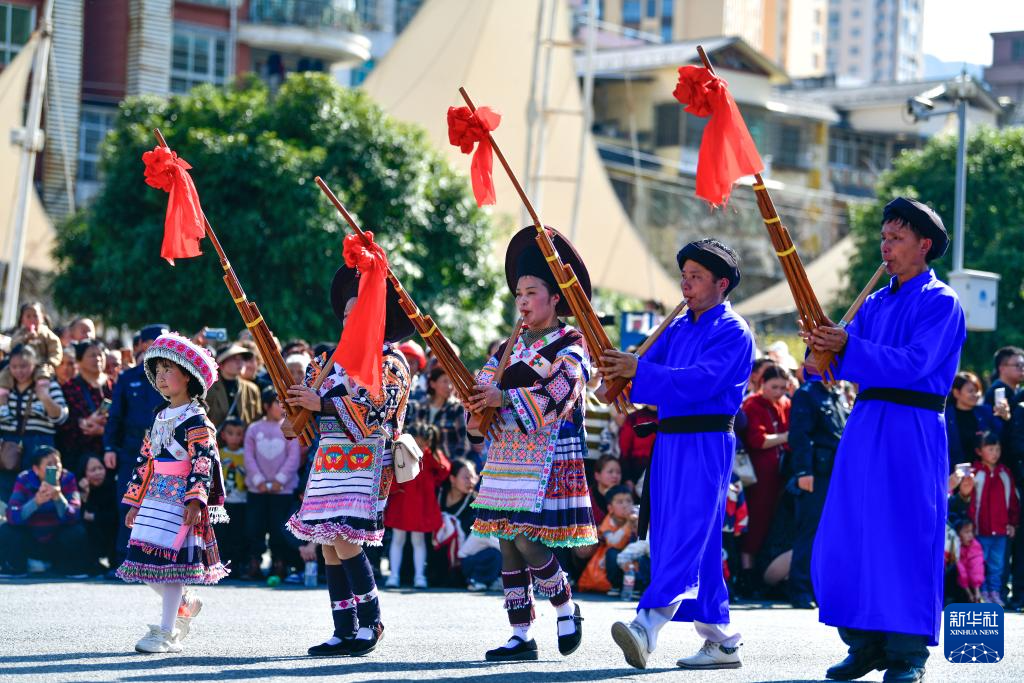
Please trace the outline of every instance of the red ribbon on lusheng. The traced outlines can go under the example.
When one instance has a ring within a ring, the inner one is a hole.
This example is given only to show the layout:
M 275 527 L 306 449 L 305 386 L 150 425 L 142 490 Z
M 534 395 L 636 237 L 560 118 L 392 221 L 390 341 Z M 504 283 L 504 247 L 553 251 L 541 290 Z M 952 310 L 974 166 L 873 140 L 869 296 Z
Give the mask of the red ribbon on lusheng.
M 145 165 L 145 180 L 148 185 L 168 192 L 169 196 L 165 219 L 164 234 L 160 255 L 173 266 L 175 259 L 195 257 L 201 255 L 199 244 L 205 233 L 203 215 L 197 190 L 188 171 L 192 166 L 167 147 L 156 146 L 153 150 L 142 154 L 142 160 Z
M 715 205 L 726 204 L 736 179 L 744 176 L 759 173 L 765 168 L 753 140 L 724 80 L 711 74 L 707 68 L 687 65 L 679 68 L 679 79 L 673 95 L 685 107 L 685 111 L 700 117 L 710 117 L 700 145 L 696 178 L 696 195 Z
M 492 172 L 493 161 L 492 148 L 488 134 L 499 126 L 501 114 L 486 106 L 477 108 L 475 112 L 465 107 L 449 107 L 447 116 L 449 139 L 451 144 L 460 148 L 465 155 L 473 152 L 474 144 L 478 143 L 471 164 L 471 177 L 473 190 L 478 206 L 491 205 L 495 204 L 496 198 Z
M 357 301 L 347 318 L 334 358 L 356 382 L 368 389 L 374 397 L 381 396 L 382 378 L 383 347 L 385 334 L 388 262 L 386 255 L 379 245 L 373 242 L 373 232 L 365 231 L 369 244 L 359 235 L 349 234 L 344 238 L 343 247 L 344 262 L 348 267 L 358 269 L 359 277 Z

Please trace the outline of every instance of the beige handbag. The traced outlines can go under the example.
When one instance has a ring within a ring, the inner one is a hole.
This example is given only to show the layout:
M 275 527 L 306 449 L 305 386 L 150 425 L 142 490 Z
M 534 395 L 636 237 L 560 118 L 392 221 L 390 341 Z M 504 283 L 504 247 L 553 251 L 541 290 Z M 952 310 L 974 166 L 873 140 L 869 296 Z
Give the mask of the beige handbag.
M 397 483 L 402 484 L 412 481 L 421 472 L 423 453 L 412 435 L 405 433 L 393 442 L 392 451 L 395 479 Z
M 753 485 L 757 483 L 757 478 L 749 454 L 744 450 L 737 450 L 733 464 L 733 471 L 739 478 L 744 487 Z

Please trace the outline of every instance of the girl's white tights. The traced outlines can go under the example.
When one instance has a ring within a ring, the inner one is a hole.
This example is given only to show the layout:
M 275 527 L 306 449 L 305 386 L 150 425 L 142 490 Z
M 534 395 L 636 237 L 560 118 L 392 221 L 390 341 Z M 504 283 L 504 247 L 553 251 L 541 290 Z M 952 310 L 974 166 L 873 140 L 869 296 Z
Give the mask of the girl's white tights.
M 413 559 L 415 578 L 425 577 L 425 567 L 427 554 L 426 539 L 426 534 L 422 532 L 408 532 L 397 529 L 392 529 L 392 537 L 389 555 L 389 561 L 391 572 L 397 575 L 401 567 L 406 537 L 410 536 L 413 549 Z
M 160 626 L 164 631 L 173 632 L 175 622 L 182 599 L 184 590 L 184 585 L 180 583 L 166 583 L 154 584 L 146 584 L 161 596 L 162 601 L 162 613 Z

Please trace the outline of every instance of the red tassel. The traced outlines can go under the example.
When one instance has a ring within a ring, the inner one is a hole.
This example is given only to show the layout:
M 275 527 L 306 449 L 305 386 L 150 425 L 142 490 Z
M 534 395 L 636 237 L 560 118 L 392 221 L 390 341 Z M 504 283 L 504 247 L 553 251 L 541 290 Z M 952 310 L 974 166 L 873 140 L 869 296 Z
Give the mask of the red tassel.
M 369 390 L 372 396 L 380 397 L 382 389 L 383 344 L 385 335 L 388 260 L 382 248 L 373 242 L 373 233 L 367 230 L 364 234 L 371 241 L 368 246 L 360 235 L 350 234 L 344 238 L 343 254 L 346 265 L 351 268 L 357 268 L 360 274 L 357 301 L 344 326 L 334 360 L 342 366 L 350 377 Z
M 169 196 L 165 219 L 164 237 L 160 255 L 173 266 L 175 259 L 195 257 L 201 254 L 199 243 L 205 235 L 205 226 L 198 193 L 188 171 L 192 166 L 167 147 L 156 146 L 152 151 L 143 153 L 142 160 L 145 165 L 145 180 L 148 185 L 168 192 Z
M 447 118 L 450 144 L 460 148 L 465 155 L 473 152 L 474 144 L 478 143 L 471 164 L 471 177 L 474 195 L 479 206 L 495 204 L 496 198 L 492 172 L 493 160 L 492 148 L 488 133 L 498 128 L 502 115 L 488 107 L 478 107 L 474 113 L 467 107 L 449 107 Z
M 701 117 L 711 117 L 703 133 L 699 154 L 696 182 L 696 195 L 715 205 L 722 205 L 726 203 L 736 180 L 743 176 L 760 173 L 764 166 L 749 132 L 734 100 L 731 96 L 724 80 L 713 75 L 705 67 L 689 66 L 679 67 L 679 79 L 673 95 L 685 107 L 685 111 Z

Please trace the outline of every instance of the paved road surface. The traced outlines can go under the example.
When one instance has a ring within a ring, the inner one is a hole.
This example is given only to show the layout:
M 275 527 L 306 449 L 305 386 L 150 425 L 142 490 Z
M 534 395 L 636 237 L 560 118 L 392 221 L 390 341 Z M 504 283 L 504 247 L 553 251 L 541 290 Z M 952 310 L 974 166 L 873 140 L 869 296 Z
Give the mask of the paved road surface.
M 689 626 L 674 623 L 665 628 L 646 672 L 627 667 L 608 633 L 612 622 L 632 614 L 627 604 L 602 597 L 582 597 L 585 641 L 579 651 L 567 659 L 558 655 L 553 610 L 547 603 L 538 606 L 538 639 L 542 660 L 533 663 L 493 664 L 482 662 L 483 652 L 507 639 L 507 626 L 499 595 L 444 591 L 390 591 L 382 595 L 387 636 L 377 652 L 363 659 L 311 659 L 304 656 L 305 648 L 328 637 L 331 629 L 326 590 L 228 585 L 202 589 L 205 606 L 181 655 L 141 655 L 133 652 L 133 644 L 157 618 L 159 607 L 155 594 L 145 587 L 102 582 L 0 582 L 0 681 L 122 681 L 140 683 L 239 681 L 290 681 L 295 683 L 424 680 L 499 683 L 578 682 L 603 680 L 668 681 L 821 681 L 827 666 L 846 654 L 834 631 L 816 622 L 816 613 L 780 607 L 738 607 L 733 618 L 745 635 L 742 670 L 696 673 L 676 669 L 675 659 L 694 652 L 701 644 Z M 1007 660 L 997 665 L 953 665 L 942 660 L 934 647 L 926 681 L 1024 681 L 1024 615 L 1007 617 Z M 881 681 L 881 672 L 863 680 Z

